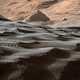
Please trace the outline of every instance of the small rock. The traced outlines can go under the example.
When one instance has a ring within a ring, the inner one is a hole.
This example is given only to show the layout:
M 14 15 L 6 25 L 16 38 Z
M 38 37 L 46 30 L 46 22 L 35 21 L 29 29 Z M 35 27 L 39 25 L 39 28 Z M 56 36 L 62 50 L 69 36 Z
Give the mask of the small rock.
M 43 13 L 39 10 L 29 18 L 29 21 L 49 21 L 49 18 Z

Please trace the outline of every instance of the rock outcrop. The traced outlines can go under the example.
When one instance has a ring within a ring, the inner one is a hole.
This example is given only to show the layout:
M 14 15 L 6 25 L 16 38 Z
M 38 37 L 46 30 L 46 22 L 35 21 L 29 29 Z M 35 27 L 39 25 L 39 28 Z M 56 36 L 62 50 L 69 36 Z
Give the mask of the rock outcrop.
M 0 6 L 1 10 L 0 14 L 4 16 L 2 16 L 0 18 L 0 80 L 80 80 L 80 0 L 0 0 Z M 24 22 L 18 21 L 10 21 L 13 20 L 21 20 Z M 8 17 L 10 19 L 8 19 L 4 17 Z
M 63 21 L 61 22 L 67 21 L 71 22 L 71 23 L 76 21 L 80 21 L 80 14 L 79 16 L 80 12 L 80 4 L 79 6 L 80 0 L 75 0 L 77 1 L 73 0 L 22 0 L 24 1 L 20 0 L 15 1 L 17 0 L 12 1 L 14 0 L 8 0 L 5 2 L 4 0 L 4 4 L 2 8 L 1 6 L 1 14 L 9 18 L 9 19 L 16 20 L 22 20 L 26 19 L 27 21 L 30 17 L 30 16 L 34 15 L 35 11 L 38 10 L 39 10 L 44 14 L 52 21 L 56 22 L 60 22 Z M 7 5 L 6 3 L 7 1 Z
M 39 21 L 37 22 L 42 21 L 44 22 L 45 21 L 49 21 L 49 18 L 43 13 L 39 10 L 37 12 L 32 15 L 29 19 L 29 21 L 34 21 L 32 22 L 37 21 L 35 22 Z

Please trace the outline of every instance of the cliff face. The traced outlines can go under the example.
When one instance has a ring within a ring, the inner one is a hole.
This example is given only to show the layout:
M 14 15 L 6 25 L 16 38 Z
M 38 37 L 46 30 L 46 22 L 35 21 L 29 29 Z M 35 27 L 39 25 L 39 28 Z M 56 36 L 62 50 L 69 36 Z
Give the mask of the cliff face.
M 30 18 L 29 17 L 33 15 L 34 13 L 35 15 L 35 11 L 38 10 L 39 10 L 43 13 L 52 21 L 60 21 L 69 19 L 73 20 L 75 19 L 80 20 L 80 0 L 8 0 L 4 1 L 0 0 L 2 3 L 0 3 L 4 5 L 1 5 L 1 11 L 2 9 L 1 14 L 2 14 L 7 17 L 13 20 L 17 20 L 17 19 L 21 20 L 26 19 L 26 20 Z

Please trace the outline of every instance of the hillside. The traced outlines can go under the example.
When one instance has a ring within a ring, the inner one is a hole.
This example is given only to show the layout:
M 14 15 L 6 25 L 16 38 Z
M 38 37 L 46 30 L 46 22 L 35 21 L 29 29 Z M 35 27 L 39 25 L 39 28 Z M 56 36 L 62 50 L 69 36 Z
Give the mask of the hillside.
M 76 20 L 74 19 L 79 20 L 80 20 L 80 0 L 8 0 L 4 1 L 4 0 L 3 1 L 1 0 L 2 4 L 1 2 L 2 6 L 1 4 L 2 8 L 1 6 L 1 11 L 2 9 L 1 14 L 13 20 L 21 19 L 19 20 L 27 19 L 25 20 L 29 19 L 29 17 L 33 15 L 34 13 L 35 15 L 36 10 L 39 10 L 43 13 L 49 18 L 50 18 L 51 22 L 52 20 L 54 21 L 58 21 L 56 20 L 60 21 L 69 19 Z
M 12 0 L 5 0 L 7 1 L 1 0 L 0 10 L 1 10 L 0 14 L 12 20 L 21 20 L 28 21 L 26 20 L 35 21 L 49 21 L 51 22 L 50 25 L 51 26 L 53 27 L 54 24 L 54 27 L 58 27 L 63 26 L 61 27 L 70 26 L 79 26 L 80 24 L 80 0 L 14 0 L 16 1 Z

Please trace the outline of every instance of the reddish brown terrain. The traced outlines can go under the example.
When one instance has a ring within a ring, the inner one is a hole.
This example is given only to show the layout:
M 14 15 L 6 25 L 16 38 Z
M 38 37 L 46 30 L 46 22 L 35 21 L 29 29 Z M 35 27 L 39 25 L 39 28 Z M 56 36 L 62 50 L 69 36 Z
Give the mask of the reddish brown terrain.
M 68 19 L 68 20 L 72 20 L 77 19 L 75 20 L 80 20 L 80 0 L 5 0 L 7 1 L 1 0 L 2 4 L 1 2 L 2 6 L 1 4 L 2 8 L 0 9 L 2 9 L 1 14 L 13 20 L 21 19 L 21 20 L 25 19 L 29 19 L 29 17 L 36 13 L 36 10 L 39 10 L 43 13 L 49 18 L 51 19 L 49 20 L 58 21 L 56 20 L 60 21 Z

